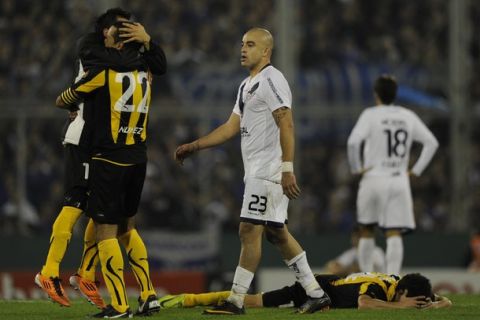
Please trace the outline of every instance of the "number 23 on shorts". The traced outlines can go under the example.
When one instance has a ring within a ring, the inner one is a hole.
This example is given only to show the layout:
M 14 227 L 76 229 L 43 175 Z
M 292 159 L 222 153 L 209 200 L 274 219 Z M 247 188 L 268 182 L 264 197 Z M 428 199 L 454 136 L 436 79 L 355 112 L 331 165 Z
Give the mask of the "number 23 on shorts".
M 259 196 L 254 194 L 251 194 L 251 201 L 249 202 L 248 209 L 250 213 L 253 213 L 258 212 L 262 214 L 264 214 L 266 210 L 267 206 L 267 197 L 263 196 Z

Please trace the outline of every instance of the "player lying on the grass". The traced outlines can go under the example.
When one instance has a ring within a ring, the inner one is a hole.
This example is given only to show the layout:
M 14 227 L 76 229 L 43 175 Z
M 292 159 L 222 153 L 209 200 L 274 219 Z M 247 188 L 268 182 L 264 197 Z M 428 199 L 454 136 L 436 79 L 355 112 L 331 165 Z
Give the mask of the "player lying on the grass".
M 377 273 L 355 273 L 344 278 L 334 275 L 316 275 L 316 279 L 332 300 L 332 308 L 384 309 L 415 308 L 423 309 L 430 308 L 442 308 L 449 307 L 453 304 L 448 298 L 433 294 L 429 279 L 417 273 L 413 274 L 408 274 L 401 278 L 396 276 Z M 306 301 L 307 297 L 303 288 L 298 282 L 294 284 L 277 290 L 245 296 L 245 303 L 247 307 L 259 307 L 300 306 Z M 197 294 L 168 295 L 158 299 L 162 308 L 193 307 L 197 306 L 218 305 L 230 295 L 228 291 Z

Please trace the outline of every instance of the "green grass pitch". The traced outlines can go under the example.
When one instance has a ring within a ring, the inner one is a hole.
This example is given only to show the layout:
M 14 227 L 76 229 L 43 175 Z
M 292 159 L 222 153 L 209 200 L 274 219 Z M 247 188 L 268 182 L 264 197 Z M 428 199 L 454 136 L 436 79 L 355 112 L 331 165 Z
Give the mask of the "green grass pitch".
M 453 305 L 450 309 L 428 310 L 352 310 L 331 310 L 327 312 L 304 315 L 294 314 L 294 309 L 289 308 L 279 309 L 248 309 L 246 315 L 234 318 L 271 320 L 296 319 L 309 319 L 374 320 L 430 320 L 465 320 L 469 319 L 476 320 L 480 319 L 480 295 L 450 295 Z M 70 308 L 64 308 L 45 300 L 15 301 L 8 301 L 0 300 L 0 320 L 11 320 L 26 319 L 30 320 L 85 319 L 90 314 L 98 311 L 84 300 L 74 300 Z M 188 309 L 175 309 L 161 310 L 159 314 L 149 317 L 151 319 L 170 319 L 181 320 L 231 318 L 231 316 L 215 316 L 201 315 L 203 308 L 190 308 Z M 131 305 L 136 309 L 137 305 L 135 300 L 130 300 Z

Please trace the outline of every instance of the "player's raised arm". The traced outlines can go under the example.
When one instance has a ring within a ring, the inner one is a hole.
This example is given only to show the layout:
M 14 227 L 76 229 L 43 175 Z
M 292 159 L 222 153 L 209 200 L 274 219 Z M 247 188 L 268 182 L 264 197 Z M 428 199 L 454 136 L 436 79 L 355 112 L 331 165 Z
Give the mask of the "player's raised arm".
M 140 52 L 152 73 L 156 75 L 161 75 L 166 73 L 167 69 L 167 63 L 165 54 L 162 48 L 152 40 L 150 36 L 146 31 L 143 25 L 137 22 L 129 23 L 131 22 L 124 22 L 122 27 L 119 29 L 121 32 L 120 37 L 127 43 L 134 41 L 142 44 L 144 48 Z
M 118 50 L 113 48 L 105 47 L 103 39 L 94 33 L 89 33 L 80 39 L 77 44 L 77 48 L 78 56 L 87 69 L 93 66 L 104 66 L 122 69 L 126 66 L 137 65 L 140 63 L 140 56 L 137 50 L 126 48 L 126 50 Z
M 235 136 L 240 130 L 240 117 L 237 113 L 232 113 L 227 121 L 223 124 L 218 127 L 208 134 L 190 143 L 184 144 L 179 146 L 176 150 L 174 154 L 174 160 L 181 165 L 183 164 L 183 161 L 194 153 L 200 150 L 216 146 L 221 144 L 225 142 Z

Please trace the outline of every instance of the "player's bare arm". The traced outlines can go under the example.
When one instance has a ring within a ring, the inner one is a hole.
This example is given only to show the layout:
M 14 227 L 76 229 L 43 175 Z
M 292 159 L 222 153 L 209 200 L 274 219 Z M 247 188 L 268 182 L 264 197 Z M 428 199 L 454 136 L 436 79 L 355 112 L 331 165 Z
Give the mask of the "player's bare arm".
M 178 147 L 175 151 L 174 155 L 174 159 L 178 164 L 183 165 L 183 161 L 188 157 L 200 150 L 216 146 L 221 144 L 227 141 L 239 133 L 240 129 L 240 116 L 234 113 L 232 113 L 227 122 L 218 127 L 208 134 L 190 143 L 184 144 Z
M 118 29 L 123 33 L 119 36 L 125 39 L 124 43 L 135 41 L 141 43 L 143 43 L 146 49 L 149 50 L 149 44 L 151 37 L 146 31 L 142 24 L 135 22 L 124 22 L 122 27 Z
M 290 199 L 295 199 L 299 196 L 301 191 L 296 182 L 296 178 L 293 172 L 293 164 L 295 143 L 294 140 L 294 126 L 292 113 L 290 108 L 286 107 L 282 107 L 273 111 L 272 115 L 280 131 L 280 143 L 282 151 L 282 182 L 281 182 L 284 194 Z
M 61 100 L 61 96 L 58 96 L 56 99 L 56 106 L 63 109 L 64 107 L 65 109 L 66 105 L 62 99 Z
M 358 309 L 395 309 L 418 308 L 425 308 L 433 302 L 426 300 L 425 296 L 407 297 L 406 292 L 400 297 L 399 301 L 393 301 L 389 302 L 373 298 L 367 295 L 360 295 L 358 299 Z
M 277 125 L 278 127 L 281 120 L 288 116 L 288 114 L 290 114 L 290 118 L 292 118 L 291 114 L 291 110 L 287 107 L 282 107 L 276 110 L 272 113 L 274 118 Z M 293 119 L 292 121 L 292 127 L 293 125 Z

